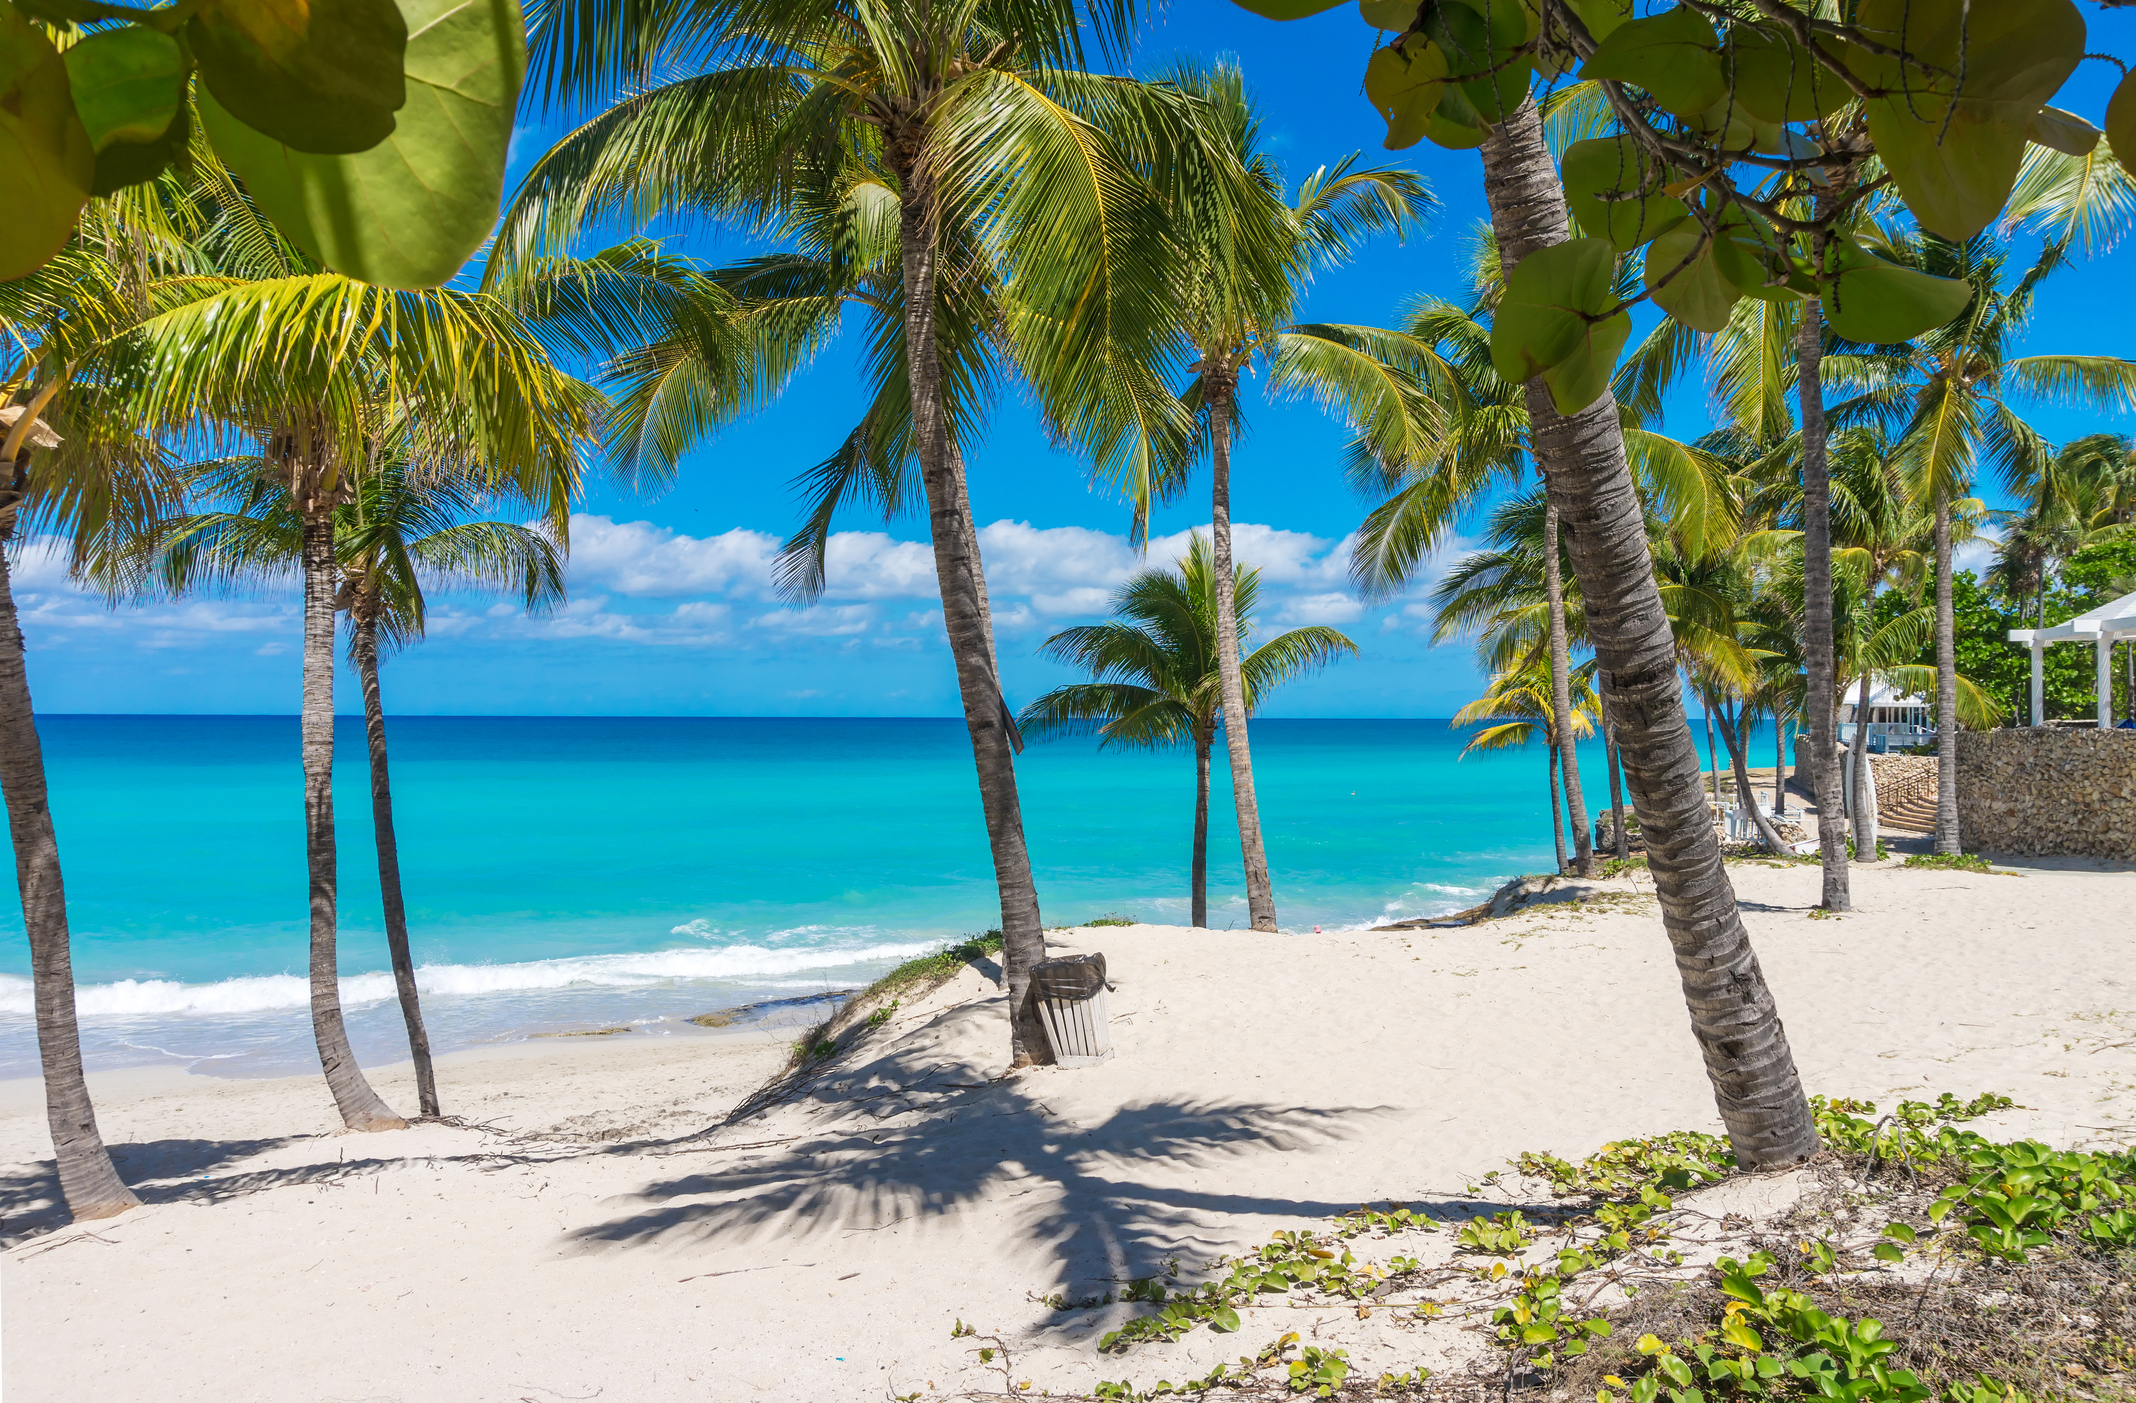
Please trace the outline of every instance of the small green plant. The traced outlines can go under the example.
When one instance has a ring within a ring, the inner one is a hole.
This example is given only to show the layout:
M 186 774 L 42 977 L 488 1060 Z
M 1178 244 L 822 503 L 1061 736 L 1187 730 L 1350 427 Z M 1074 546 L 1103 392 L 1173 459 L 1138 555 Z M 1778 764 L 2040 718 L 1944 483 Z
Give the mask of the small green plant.
M 1491 1318 L 1501 1345 L 1513 1350 L 1536 1351 L 1528 1360 L 1537 1370 L 1554 1368 L 1560 1357 L 1572 1357 L 1586 1353 L 1592 1339 L 1609 1335 L 1612 1326 L 1600 1316 L 1575 1322 L 1563 1317 L 1561 1297 L 1565 1277 L 1590 1264 L 1583 1261 L 1574 1264 L 1571 1271 L 1531 1270 L 1523 1276 L 1523 1286 L 1510 1305 L 1495 1310 Z
M 899 1001 L 893 1000 L 889 1004 L 874 1010 L 866 1020 L 865 1026 L 870 1029 L 878 1029 L 888 1024 L 893 1014 L 899 1005 Z
M 1289 1362 L 1286 1382 L 1290 1391 L 1322 1397 L 1332 1396 L 1346 1378 L 1349 1368 L 1346 1351 L 1339 1349 L 1324 1350 L 1311 1346 L 1303 1346 L 1301 1359 Z
M 1994 870 L 1986 858 L 1976 853 L 1933 853 L 1909 855 L 1902 864 L 1906 868 L 1948 871 L 1952 870 L 1988 873 Z
M 829 1056 L 836 1052 L 837 1048 L 835 1041 L 826 1038 L 818 1040 L 806 1048 L 806 1056 L 815 1059 L 821 1059 Z
M 1876 861 L 1886 861 L 1890 855 L 1888 845 L 1880 835 L 1876 848 Z M 1851 835 L 1846 841 L 1846 849 L 1849 859 L 1853 860 L 1856 856 L 1856 845 Z
M 1138 924 L 1137 918 L 1130 914 L 1108 913 L 1082 923 L 1082 928 L 1113 927 L 1126 927 Z
M 1517 1255 L 1538 1230 L 1527 1223 L 1519 1211 L 1514 1210 L 1471 1221 L 1461 1226 L 1456 1235 L 1461 1248 L 1482 1254 L 1508 1257 Z
M 964 1322 L 960 1318 L 955 1321 L 951 1334 L 952 1339 L 967 1337 L 976 1335 L 976 1329 Z

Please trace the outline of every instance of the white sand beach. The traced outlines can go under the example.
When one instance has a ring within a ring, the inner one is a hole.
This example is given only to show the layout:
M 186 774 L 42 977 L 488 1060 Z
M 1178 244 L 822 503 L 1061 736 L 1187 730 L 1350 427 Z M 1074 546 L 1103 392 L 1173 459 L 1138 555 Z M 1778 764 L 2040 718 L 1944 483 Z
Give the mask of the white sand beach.
M 729 1125 L 722 1116 L 785 1061 L 776 1035 L 562 1039 L 452 1056 L 438 1067 L 446 1110 L 468 1122 L 371 1135 L 341 1133 L 317 1078 L 240 1082 L 161 1072 L 91 1076 L 106 1137 L 146 1206 L 107 1223 L 60 1226 L 38 1087 L 17 1082 L 0 1091 L 0 1187 L 6 1194 L 4 1385 L 9 1402 L 171 1400 L 847 1400 L 1019 1390 L 1087 1393 L 1099 1379 L 1181 1377 L 1292 1328 L 1345 1346 L 1359 1369 L 1411 1368 L 1453 1350 L 1453 1324 L 1275 1305 L 1251 1310 L 1243 1331 L 1100 1357 L 1096 1339 L 1139 1308 L 1074 1305 L 1176 1264 L 1190 1282 L 1208 1261 L 1371 1201 L 1444 1206 L 1523 1149 L 1579 1154 L 1618 1136 L 1718 1127 L 1651 896 L 1629 879 L 1593 898 L 1455 930 L 1274 936 L 1142 926 L 1055 933 L 1061 953 L 1100 948 L 1110 961 L 1116 1057 L 1101 1066 L 1007 1076 L 1003 1011 L 988 979 L 972 969 L 863 1034 L 805 1094 Z M 2136 1130 L 2135 872 L 2070 861 L 1994 874 L 1857 868 L 1855 914 L 1812 920 L 1816 867 L 1730 867 L 1809 1090 L 1879 1100 L 1996 1090 L 2018 1101 L 1991 1128 L 2068 1144 L 2124 1143 Z M 373 1075 L 396 1106 L 414 1102 L 404 1066 Z

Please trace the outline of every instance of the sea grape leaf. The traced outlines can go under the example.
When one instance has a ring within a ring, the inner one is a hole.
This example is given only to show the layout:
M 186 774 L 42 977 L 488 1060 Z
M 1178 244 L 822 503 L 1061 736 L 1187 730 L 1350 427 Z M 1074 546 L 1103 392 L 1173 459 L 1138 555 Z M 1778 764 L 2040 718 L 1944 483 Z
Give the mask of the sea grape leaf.
M 395 0 L 209 0 L 187 24 L 186 33 L 206 90 L 236 119 L 296 151 L 320 154 L 350 154 L 371 149 L 394 131 L 396 115 L 406 101 L 404 68 L 407 28 Z
M 1460 85 L 1449 83 L 1442 88 L 1437 106 L 1425 124 L 1424 135 L 1435 144 L 1445 149 L 1464 150 L 1478 148 L 1488 139 L 1489 133 L 1486 123 L 1468 102 Z
M 1731 26 L 1725 52 L 1727 69 L 1732 75 L 1732 91 L 1744 110 L 1761 123 L 1776 124 L 1814 120 L 1829 116 L 1853 96 L 1841 78 L 1820 64 L 1813 54 L 1777 24 L 1742 23 Z
M 1239 6 L 1265 18 L 1281 21 L 1295 20 L 1323 12 L 1342 4 L 1345 0 L 1234 0 Z
M 0 3 L 0 171 L 5 171 L 10 209 L 0 221 L 0 280 L 17 278 L 35 271 L 63 247 L 90 192 L 95 172 L 95 151 L 71 97 L 67 66 L 45 34 L 10 5 Z
M 1441 0 L 1427 17 L 1425 31 L 1446 56 L 1448 72 L 1485 126 L 1498 122 L 1518 108 L 1528 93 L 1529 61 L 1516 51 L 1528 39 L 1526 10 L 1512 0 L 1493 0 L 1483 11 L 1459 0 Z
M 1542 373 L 1559 411 L 1574 414 L 1601 396 L 1630 331 L 1630 319 L 1623 311 L 1607 314 L 1617 303 L 1614 286 L 1617 252 L 1606 239 L 1581 238 L 1540 249 L 1523 258 L 1509 276 L 1492 326 L 1491 351 L 1494 367 L 1509 381 L 1522 382 Z
M 1565 150 L 1561 163 L 1566 197 L 1572 216 L 1583 232 L 1593 237 L 1606 238 L 1621 251 L 1628 251 L 1652 239 L 1688 216 L 1687 205 L 1662 191 L 1667 181 L 1667 171 L 1628 136 L 1576 142 Z
M 1686 6 L 1679 5 L 1652 17 L 1623 22 L 1601 41 L 1580 72 L 1584 79 L 1607 79 L 1631 84 L 1648 91 L 1663 108 L 1680 116 L 1696 116 L 1713 107 L 1727 91 L 1727 80 L 1719 52 L 1719 41 L 1709 21 Z
M 2034 118 L 2072 72 L 2084 52 L 2085 25 L 2072 0 L 1998 0 L 1994 5 L 1964 5 L 1961 0 L 1862 0 L 1856 23 L 1866 36 L 1928 65 L 1928 69 L 1854 46 L 1848 52 L 1849 67 L 1878 94 L 1864 103 L 1870 136 L 1906 203 L 1923 228 L 1947 238 L 1968 238 L 1995 220 L 2015 183 Z
M 408 100 L 390 137 L 369 151 L 339 157 L 300 152 L 251 130 L 209 94 L 201 97 L 202 120 L 218 152 L 244 179 L 261 206 L 292 239 L 335 271 L 386 287 L 436 287 L 454 275 L 492 230 L 501 198 L 505 159 L 525 60 L 523 21 L 517 0 L 403 0 L 409 37 L 406 54 Z
M 1962 279 L 1941 278 L 1880 259 L 1851 238 L 1839 238 L 1828 249 L 1822 303 L 1826 322 L 1838 335 L 1854 341 L 1884 344 L 1902 342 L 1959 317 L 1975 295 L 1972 284 Z
M 2111 98 L 2106 113 L 2105 132 L 2110 148 L 2125 167 L 2136 169 L 2136 137 L 2136 71 L 2122 78 Z
M 1406 32 L 1417 15 L 1420 0 L 1358 0 L 1361 19 L 1376 30 L 1398 33 Z
M 1633 0 L 1567 0 L 1568 6 L 1583 22 L 1592 38 L 1598 43 L 1633 16 Z
M 1448 86 L 1446 59 L 1436 45 L 1413 40 L 1408 44 L 1389 45 L 1376 50 L 1367 65 L 1364 80 L 1365 95 L 1389 127 L 1384 145 L 1389 149 L 1405 149 L 1424 137 L 1428 123 Z
M 1684 117 L 1685 124 L 1694 130 L 1706 134 L 1722 151 L 1737 152 L 1752 149 L 1756 144 L 1760 127 L 1732 94 L 1724 92 L 1723 96 L 1704 112 Z
M 2088 156 L 2096 146 L 2102 134 L 2101 130 L 2079 115 L 2051 106 L 2045 106 L 2034 116 L 2028 128 L 2028 139 L 2037 144 L 2074 156 Z
M 1762 216 L 1733 205 L 1720 218 L 1712 253 L 1718 272 L 1743 294 L 1765 301 L 1791 301 L 1818 291 L 1806 261 L 1791 253 L 1785 243 Z
M 1654 302 L 1679 323 L 1705 333 L 1716 333 L 1726 327 L 1732 309 L 1743 293 L 1722 274 L 1703 228 L 1694 220 L 1686 218 L 1647 245 L 1643 278 Z
M 191 128 L 185 114 L 186 65 L 176 40 L 145 26 L 131 25 L 90 34 L 64 54 L 75 106 L 96 154 L 92 194 L 101 196 L 154 177 L 184 149 Z

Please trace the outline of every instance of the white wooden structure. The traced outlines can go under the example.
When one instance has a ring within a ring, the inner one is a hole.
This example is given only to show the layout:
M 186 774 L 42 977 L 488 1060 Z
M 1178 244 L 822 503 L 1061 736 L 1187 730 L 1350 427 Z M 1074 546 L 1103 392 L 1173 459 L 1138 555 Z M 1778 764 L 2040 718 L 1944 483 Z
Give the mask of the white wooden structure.
M 2136 637 L 2136 592 L 2132 592 L 2075 618 L 2045 629 L 2021 629 L 2008 631 L 2009 641 L 2028 645 L 2031 653 L 2030 694 L 2030 721 L 2033 726 L 2043 725 L 2044 699 L 2044 649 L 2051 644 L 2087 641 L 2095 646 L 2097 663 L 2097 723 L 2102 730 L 2112 728 L 2112 666 L 2115 643 Z
M 1870 749 L 1879 753 L 1932 743 L 1936 733 L 1931 721 L 1931 703 L 1925 698 L 1899 693 L 1888 682 L 1872 681 L 1866 718 L 1856 717 L 1859 706 L 1859 683 L 1850 685 L 1840 703 L 1838 715 L 1838 741 L 1843 746 L 1852 746 L 1856 721 L 1866 719 Z

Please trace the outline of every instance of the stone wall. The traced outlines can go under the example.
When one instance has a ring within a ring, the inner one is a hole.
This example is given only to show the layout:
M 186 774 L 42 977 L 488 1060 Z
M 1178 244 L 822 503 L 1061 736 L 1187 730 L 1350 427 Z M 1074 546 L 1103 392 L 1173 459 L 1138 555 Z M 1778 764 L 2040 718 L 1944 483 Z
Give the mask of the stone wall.
M 1959 739 L 1959 807 L 1963 843 L 1966 850 L 2036 856 L 2077 855 L 2136 861 L 2136 731 L 2025 729 L 1961 732 Z
M 1872 755 L 1868 759 L 1875 787 L 1878 811 L 1894 810 L 1916 799 L 1936 800 L 1938 786 L 1938 760 L 1933 756 L 1895 755 Z

